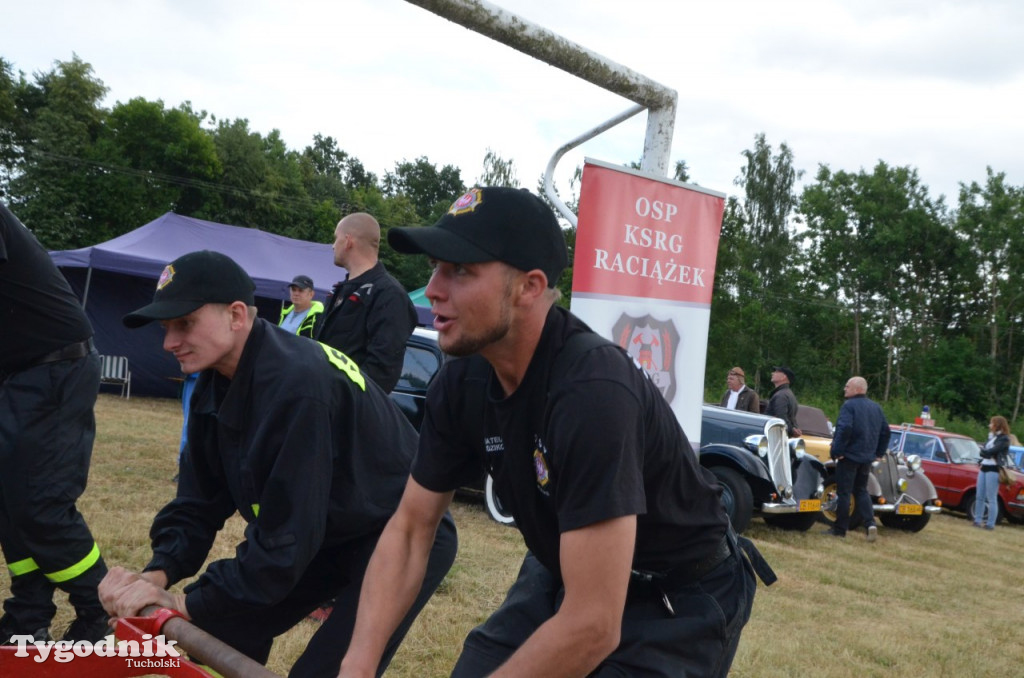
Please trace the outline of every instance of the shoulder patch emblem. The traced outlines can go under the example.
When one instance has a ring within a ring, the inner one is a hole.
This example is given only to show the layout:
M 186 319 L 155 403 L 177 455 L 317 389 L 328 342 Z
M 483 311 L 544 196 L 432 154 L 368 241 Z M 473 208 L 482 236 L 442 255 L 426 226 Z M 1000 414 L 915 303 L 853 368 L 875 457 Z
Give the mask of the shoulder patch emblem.
M 157 290 L 161 290 L 172 281 L 175 273 L 175 271 L 172 265 L 167 265 L 162 271 L 157 284 Z
M 538 447 L 534 452 L 533 455 L 534 466 L 538 484 L 541 488 L 546 487 L 550 480 L 548 468 L 542 452 Z
M 482 196 L 482 192 L 478 187 L 470 190 L 453 202 L 447 213 L 454 216 L 468 212 L 472 212 L 475 208 L 483 203 Z

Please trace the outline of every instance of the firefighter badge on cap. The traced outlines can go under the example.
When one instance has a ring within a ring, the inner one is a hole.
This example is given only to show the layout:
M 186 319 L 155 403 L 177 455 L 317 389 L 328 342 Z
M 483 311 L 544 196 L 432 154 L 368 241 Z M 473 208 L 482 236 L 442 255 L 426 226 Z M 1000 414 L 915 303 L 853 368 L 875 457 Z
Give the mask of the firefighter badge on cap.
M 171 265 L 167 265 L 163 270 L 158 280 L 157 290 L 161 290 L 172 281 L 175 273 L 174 267 Z
M 473 211 L 477 206 L 483 203 L 482 191 L 478 188 L 474 188 L 461 196 L 449 207 L 448 214 L 455 216 Z

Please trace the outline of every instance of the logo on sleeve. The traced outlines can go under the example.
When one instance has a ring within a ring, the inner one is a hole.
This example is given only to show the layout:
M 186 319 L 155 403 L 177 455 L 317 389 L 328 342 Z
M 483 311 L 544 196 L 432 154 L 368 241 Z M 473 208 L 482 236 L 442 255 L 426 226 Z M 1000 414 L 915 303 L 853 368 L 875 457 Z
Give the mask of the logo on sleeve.
M 550 496 L 547 487 L 551 480 L 550 470 L 546 460 L 546 450 L 542 441 L 538 438 L 536 441 L 536 447 L 533 453 L 533 461 L 535 473 L 537 481 L 537 487 L 540 492 L 546 496 Z

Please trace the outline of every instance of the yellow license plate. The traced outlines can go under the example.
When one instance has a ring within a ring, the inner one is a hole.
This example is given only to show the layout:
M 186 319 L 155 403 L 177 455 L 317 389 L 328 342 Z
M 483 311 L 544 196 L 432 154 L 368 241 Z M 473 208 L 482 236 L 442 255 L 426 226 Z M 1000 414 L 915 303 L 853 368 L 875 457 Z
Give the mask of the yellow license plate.
M 923 515 L 923 506 L 918 504 L 899 504 L 897 507 L 897 514 L 904 515 Z
M 799 501 L 799 512 L 816 512 L 821 510 L 821 502 L 817 499 L 805 499 Z

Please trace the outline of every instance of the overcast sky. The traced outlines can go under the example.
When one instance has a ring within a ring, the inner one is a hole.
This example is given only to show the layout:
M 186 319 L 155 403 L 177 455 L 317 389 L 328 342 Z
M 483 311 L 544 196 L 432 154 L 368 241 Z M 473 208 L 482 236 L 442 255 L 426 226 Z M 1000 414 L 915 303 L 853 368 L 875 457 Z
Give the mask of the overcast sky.
M 943 193 L 954 206 L 959 182 L 984 181 L 986 165 L 1006 174 L 1011 185 L 1024 186 L 1024 2 L 1013 0 L 715 0 L 498 0 L 497 4 L 679 92 L 679 101 L 671 161 L 686 160 L 693 182 L 730 194 L 756 133 L 763 132 L 775 150 L 784 141 L 794 151 L 794 165 L 812 179 L 819 164 L 846 171 L 870 170 L 878 161 L 915 167 L 934 198 Z M 435 165 L 456 164 L 469 184 L 479 176 L 487 147 L 515 161 L 521 183 L 533 189 L 554 150 L 630 107 L 633 103 L 401 0 L 275 1 L 3 0 L 0 54 L 29 76 L 77 53 L 110 90 L 105 106 L 139 96 L 174 107 L 185 101 L 222 119 L 245 118 L 263 135 L 277 128 L 290 148 L 302 150 L 317 132 L 331 137 L 380 176 L 400 160 L 427 156 Z M 584 156 L 619 164 L 641 158 L 647 114 L 641 114 L 566 156 L 559 168 L 559 185 Z

